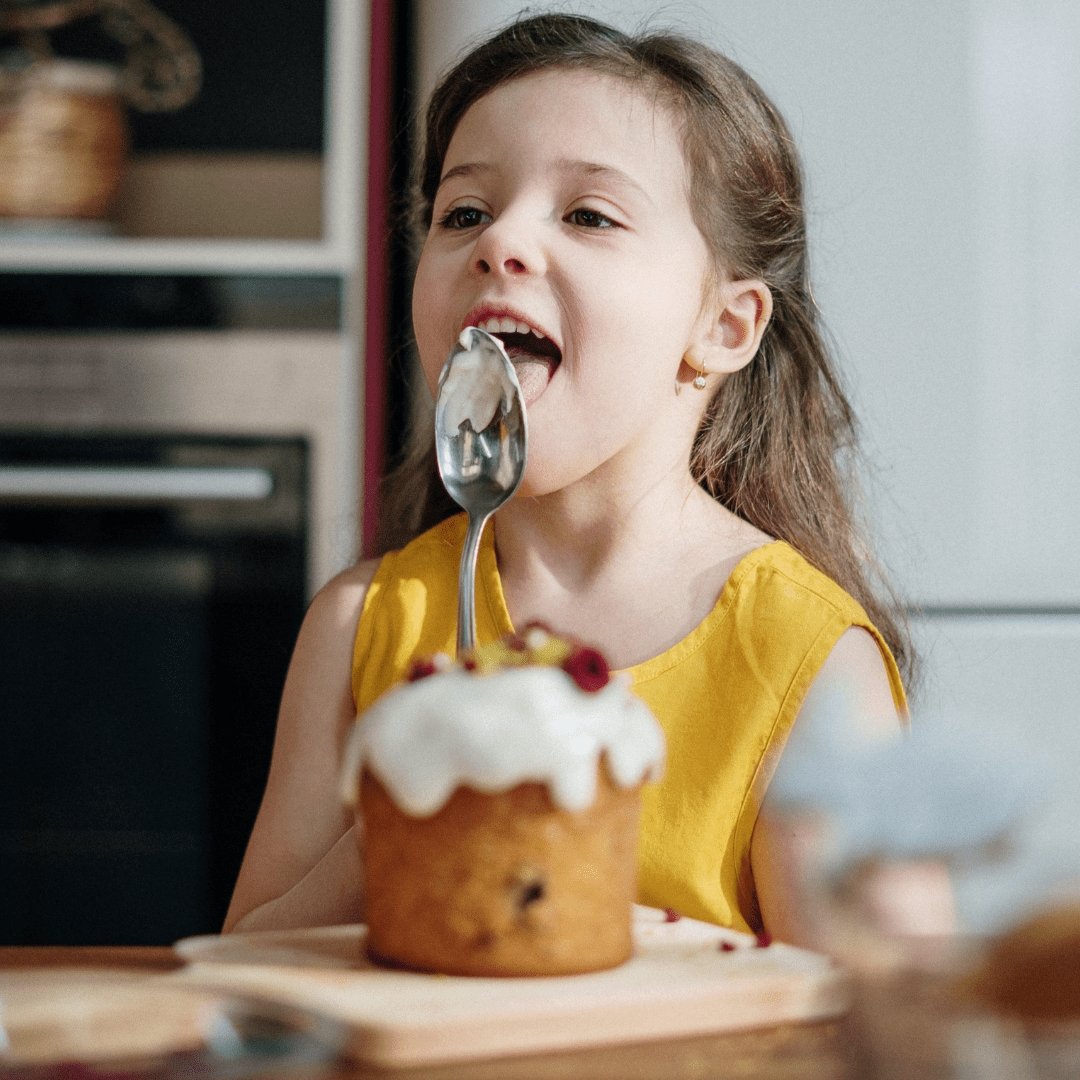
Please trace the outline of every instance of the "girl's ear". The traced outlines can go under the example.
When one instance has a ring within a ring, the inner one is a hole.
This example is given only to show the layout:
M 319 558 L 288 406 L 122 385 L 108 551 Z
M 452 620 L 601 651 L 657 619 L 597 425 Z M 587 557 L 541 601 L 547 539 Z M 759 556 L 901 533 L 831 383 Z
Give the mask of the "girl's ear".
M 703 374 L 726 375 L 741 369 L 753 359 L 772 313 L 772 296 L 767 284 L 757 279 L 725 282 L 718 291 L 718 307 L 704 313 L 698 338 L 687 351 L 688 363 Z

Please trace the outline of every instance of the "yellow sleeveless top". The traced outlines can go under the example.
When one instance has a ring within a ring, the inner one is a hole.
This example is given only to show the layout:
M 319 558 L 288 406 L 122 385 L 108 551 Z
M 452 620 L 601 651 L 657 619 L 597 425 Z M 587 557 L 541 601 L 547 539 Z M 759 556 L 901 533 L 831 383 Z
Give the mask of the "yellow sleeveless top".
M 634 692 L 650 706 L 667 735 L 667 758 L 663 780 L 645 787 L 638 873 L 640 902 L 745 931 L 760 930 L 761 922 L 750 866 L 750 840 L 763 797 L 804 696 L 836 641 L 851 626 L 865 627 L 879 642 L 898 709 L 907 711 L 901 679 L 891 653 L 859 604 L 785 543 L 777 540 L 748 553 L 736 566 L 711 612 L 687 637 L 662 654 L 628 669 Z M 358 624 L 352 671 L 353 696 L 359 713 L 405 676 L 414 658 L 455 652 L 458 564 L 465 531 L 465 516 L 457 514 L 383 559 L 369 588 Z M 478 642 L 483 643 L 513 632 L 496 563 L 492 528 L 485 529 L 478 556 L 476 609 Z

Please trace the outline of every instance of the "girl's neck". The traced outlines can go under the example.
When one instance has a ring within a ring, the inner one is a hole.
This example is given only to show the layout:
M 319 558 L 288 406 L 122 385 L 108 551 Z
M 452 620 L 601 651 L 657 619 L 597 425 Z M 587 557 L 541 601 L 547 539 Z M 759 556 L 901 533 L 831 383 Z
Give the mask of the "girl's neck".
M 575 484 L 575 489 L 540 498 L 515 498 L 497 513 L 495 541 L 503 592 L 515 626 L 535 618 L 601 648 L 615 667 L 628 667 L 661 653 L 686 636 L 712 609 L 733 567 L 745 553 L 769 539 L 715 502 L 687 476 L 685 483 L 664 483 L 620 500 L 618 489 L 605 484 L 601 493 Z
M 681 545 L 677 537 L 698 529 L 703 518 L 711 519 L 717 506 L 687 475 L 676 483 L 660 482 L 643 491 L 638 484 L 624 491 L 608 483 L 580 482 L 573 487 L 540 497 L 516 497 L 497 514 L 496 541 L 501 571 L 508 575 L 549 564 L 566 583 L 595 581 L 626 565 L 633 565 L 644 552 L 661 559 L 666 551 Z

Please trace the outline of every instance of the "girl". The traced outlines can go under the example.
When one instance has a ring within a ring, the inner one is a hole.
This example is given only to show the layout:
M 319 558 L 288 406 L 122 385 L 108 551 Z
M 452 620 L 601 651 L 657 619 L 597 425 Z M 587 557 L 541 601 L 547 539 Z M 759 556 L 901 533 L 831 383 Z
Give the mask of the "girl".
M 663 33 L 635 38 L 586 18 L 549 14 L 521 20 L 468 54 L 436 89 L 429 109 L 419 199 L 426 232 L 415 278 L 413 317 L 419 357 L 429 388 L 464 325 L 500 333 L 518 370 L 528 409 L 531 448 L 524 483 L 484 536 L 478 574 L 478 641 L 537 619 L 598 646 L 651 706 L 666 730 L 668 757 L 665 779 L 646 792 L 639 871 L 641 902 L 795 941 L 807 939 L 791 885 L 800 843 L 762 803 L 791 726 L 825 722 L 823 702 L 842 691 L 869 732 L 895 732 L 906 714 L 900 671 L 908 650 L 887 606 L 874 596 L 846 503 L 838 457 L 851 448 L 853 422 L 819 333 L 809 282 L 800 175 L 790 135 L 773 106 L 744 70 L 702 45 Z M 351 816 L 337 798 L 341 746 L 355 714 L 402 677 L 415 657 L 454 649 L 458 557 L 465 524 L 437 481 L 430 423 L 421 452 L 388 515 L 396 551 L 342 574 L 317 595 L 301 631 L 284 693 L 269 781 L 226 921 L 226 929 L 302 926 L 362 919 L 362 887 Z

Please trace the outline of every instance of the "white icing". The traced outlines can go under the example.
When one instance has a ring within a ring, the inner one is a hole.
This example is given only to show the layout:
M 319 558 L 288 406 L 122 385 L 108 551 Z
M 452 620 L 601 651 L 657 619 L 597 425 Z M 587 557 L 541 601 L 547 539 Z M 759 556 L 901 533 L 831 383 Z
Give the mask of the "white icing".
M 584 691 L 559 667 L 531 666 L 478 675 L 459 669 L 400 685 L 380 698 L 355 724 L 346 745 L 341 793 L 347 802 L 356 802 L 360 771 L 365 766 L 380 780 L 402 811 L 420 818 L 436 813 L 460 785 L 495 794 L 526 782 L 545 782 L 556 805 L 570 812 L 586 809 L 595 800 L 598 764 L 602 753 L 615 784 L 625 788 L 660 776 L 664 758 L 664 740 L 660 726 L 647 707 L 630 692 L 625 680 L 617 677 L 596 693 Z
M 490 362 L 484 352 L 498 347 L 466 328 L 461 335 L 459 343 L 463 351 L 454 354 L 443 379 L 440 392 L 439 434 L 451 438 L 459 435 L 461 425 L 468 420 L 474 433 L 484 432 L 499 415 L 509 410 L 512 385 L 508 388 L 508 376 L 504 365 Z

